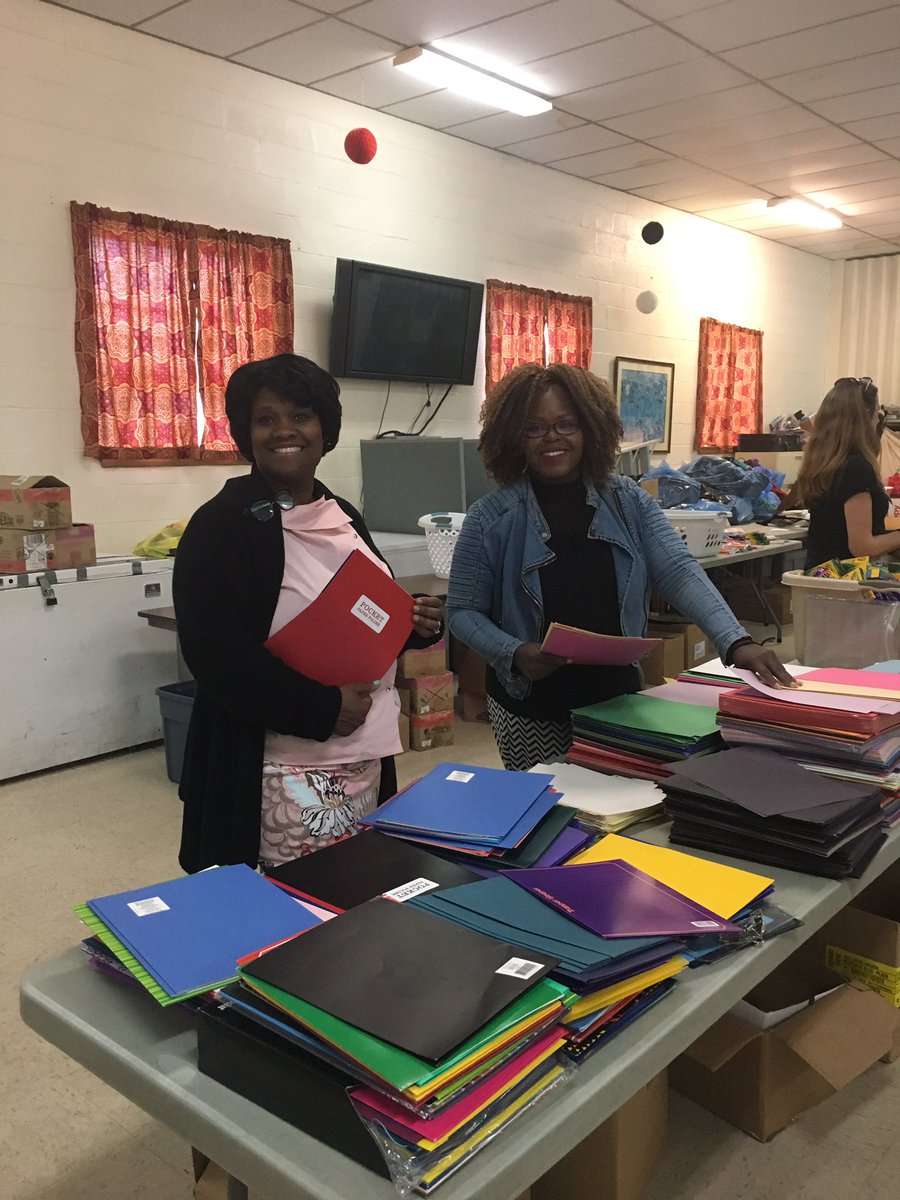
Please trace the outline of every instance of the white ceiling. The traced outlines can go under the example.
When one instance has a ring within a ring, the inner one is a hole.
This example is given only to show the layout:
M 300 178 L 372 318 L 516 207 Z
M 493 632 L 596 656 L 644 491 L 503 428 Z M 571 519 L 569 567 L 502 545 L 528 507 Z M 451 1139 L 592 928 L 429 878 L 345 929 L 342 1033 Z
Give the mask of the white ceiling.
M 896 253 L 900 247 L 900 4 L 885 0 L 385 0 L 175 0 L 54 0 L 62 6 L 199 50 L 518 157 L 831 258 Z M 456 56 L 478 61 L 549 96 L 555 110 L 535 117 L 513 116 L 423 85 L 392 68 L 392 56 L 403 47 L 434 42 Z M 764 210 L 766 198 L 802 195 L 841 214 L 845 228 L 828 233 L 777 224 Z

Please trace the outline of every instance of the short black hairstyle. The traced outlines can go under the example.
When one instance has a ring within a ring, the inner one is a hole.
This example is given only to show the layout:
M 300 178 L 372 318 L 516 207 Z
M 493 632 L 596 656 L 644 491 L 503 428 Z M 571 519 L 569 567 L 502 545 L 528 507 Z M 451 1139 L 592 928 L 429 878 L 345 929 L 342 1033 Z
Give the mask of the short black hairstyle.
M 335 448 L 339 439 L 342 415 L 339 385 L 333 377 L 310 359 L 295 354 L 285 353 L 261 360 L 247 362 L 236 369 L 228 380 L 225 396 L 225 408 L 232 438 L 243 456 L 249 461 L 253 460 L 250 430 L 253 401 L 264 388 L 288 402 L 311 409 L 318 416 L 322 429 L 325 453 Z

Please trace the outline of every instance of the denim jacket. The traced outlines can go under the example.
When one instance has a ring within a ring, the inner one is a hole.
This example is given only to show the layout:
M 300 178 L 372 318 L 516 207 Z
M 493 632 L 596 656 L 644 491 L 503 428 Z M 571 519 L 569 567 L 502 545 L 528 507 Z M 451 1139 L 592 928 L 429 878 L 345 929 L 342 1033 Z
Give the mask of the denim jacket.
M 495 670 L 511 697 L 524 698 L 532 683 L 513 668 L 513 654 L 521 643 L 541 641 L 544 624 L 539 568 L 555 558 L 547 543 L 551 532 L 526 475 L 481 498 L 469 509 L 454 549 L 446 604 L 450 629 L 454 635 L 481 655 Z M 646 630 L 651 588 L 656 589 L 681 613 L 702 628 L 724 658 L 732 644 L 748 636 L 646 490 L 626 477 L 613 475 L 602 489 L 588 483 L 586 491 L 587 504 L 596 509 L 587 536 L 609 542 L 614 562 L 622 635 L 643 636 Z

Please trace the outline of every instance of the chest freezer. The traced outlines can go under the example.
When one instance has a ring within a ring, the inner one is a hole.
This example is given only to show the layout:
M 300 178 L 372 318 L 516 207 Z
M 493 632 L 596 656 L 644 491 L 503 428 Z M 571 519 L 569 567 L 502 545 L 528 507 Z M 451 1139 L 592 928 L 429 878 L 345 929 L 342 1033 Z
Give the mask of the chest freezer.
M 143 607 L 172 604 L 172 560 L 105 558 L 93 567 L 0 576 L 0 677 L 4 681 L 0 701 L 0 780 L 155 741 L 163 735 L 156 689 L 178 679 L 175 639 L 170 632 L 151 627 L 137 614 Z

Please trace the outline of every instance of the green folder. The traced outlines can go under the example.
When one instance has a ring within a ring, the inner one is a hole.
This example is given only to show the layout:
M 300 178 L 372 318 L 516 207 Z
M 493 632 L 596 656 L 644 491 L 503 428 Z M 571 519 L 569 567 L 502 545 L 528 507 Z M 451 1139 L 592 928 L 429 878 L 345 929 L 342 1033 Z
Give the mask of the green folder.
M 619 697 L 573 710 L 575 717 L 606 725 L 615 726 L 629 730 L 684 741 L 701 739 L 717 733 L 716 711 L 707 706 L 697 705 L 645 696 L 638 693 Z
M 469 1039 L 454 1053 L 435 1065 L 399 1049 L 274 986 L 255 978 L 250 970 L 242 969 L 240 973 L 243 980 L 267 1000 L 281 1008 L 314 1034 L 334 1045 L 399 1091 L 415 1086 L 422 1088 L 491 1043 L 507 1030 L 548 1005 L 560 1002 L 570 1004 L 575 997 L 566 987 L 546 978 L 527 991 Z

